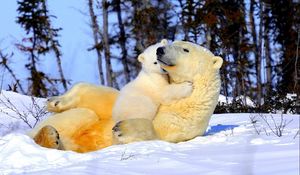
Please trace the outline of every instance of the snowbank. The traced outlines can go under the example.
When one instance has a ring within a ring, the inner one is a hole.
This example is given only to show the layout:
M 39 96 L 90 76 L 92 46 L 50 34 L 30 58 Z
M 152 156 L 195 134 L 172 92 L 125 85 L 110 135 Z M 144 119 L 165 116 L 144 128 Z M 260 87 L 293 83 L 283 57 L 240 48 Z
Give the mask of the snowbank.
M 122 174 L 185 174 L 233 175 L 250 174 L 294 175 L 299 173 L 299 115 L 273 115 L 273 120 L 269 114 L 262 115 L 258 114 L 219 114 L 212 117 L 210 124 L 205 136 L 196 138 L 190 141 L 174 144 L 161 141 L 154 141 L 140 142 L 124 145 L 115 145 L 99 151 L 83 154 L 67 151 L 52 150 L 40 147 L 24 134 L 25 131 L 19 130 L 19 132 L 11 131 L 10 134 L 0 137 L 0 174 L 58 174 L 62 175 L 83 174 L 99 174 L 103 175 Z M 17 104 L 20 100 L 27 104 L 31 103 L 29 98 L 15 94 L 6 94 L 16 105 L 22 108 L 23 104 Z M 288 121 L 281 138 L 272 133 L 271 129 L 275 129 L 275 124 L 280 124 L 282 120 Z M 0 113 L 0 121 L 12 119 Z M 270 126 L 261 118 L 265 115 Z M 1 109 L 7 110 L 6 108 L 0 105 Z M 20 126 L 25 127 L 20 122 Z

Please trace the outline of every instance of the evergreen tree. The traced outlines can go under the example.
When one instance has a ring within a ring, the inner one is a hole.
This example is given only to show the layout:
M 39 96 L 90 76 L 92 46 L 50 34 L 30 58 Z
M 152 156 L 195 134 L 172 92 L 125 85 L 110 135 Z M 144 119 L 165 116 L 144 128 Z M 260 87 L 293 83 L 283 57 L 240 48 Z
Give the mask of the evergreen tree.
M 60 63 L 61 52 L 59 50 L 59 44 L 57 39 L 59 28 L 56 29 L 51 27 L 46 4 L 46 0 L 22 0 L 18 2 L 18 8 L 17 10 L 19 14 L 17 21 L 24 29 L 28 37 L 23 39 L 21 44 L 17 44 L 18 48 L 25 53 L 28 54 L 28 63 L 24 66 L 30 71 L 30 76 L 28 79 L 29 88 L 28 89 L 28 93 L 35 96 L 42 97 L 46 97 L 50 95 L 57 95 L 59 92 L 57 87 L 57 83 L 62 83 L 66 90 L 66 81 L 63 75 L 62 70 Z M 38 70 L 38 64 L 40 56 L 45 54 L 52 50 L 55 52 L 59 66 L 60 71 L 61 79 L 54 79 L 50 77 L 40 70 Z

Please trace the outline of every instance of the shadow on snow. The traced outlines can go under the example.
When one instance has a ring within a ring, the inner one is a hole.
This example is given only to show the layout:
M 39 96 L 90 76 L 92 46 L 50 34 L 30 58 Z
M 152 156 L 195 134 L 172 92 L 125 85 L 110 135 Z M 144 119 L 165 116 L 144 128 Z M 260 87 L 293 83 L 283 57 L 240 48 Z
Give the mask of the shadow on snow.
M 216 124 L 218 125 L 210 126 L 210 127 L 206 132 L 204 135 L 204 136 L 213 135 L 220 132 L 228 130 L 231 130 L 237 127 L 239 127 L 239 125 L 228 125 Z

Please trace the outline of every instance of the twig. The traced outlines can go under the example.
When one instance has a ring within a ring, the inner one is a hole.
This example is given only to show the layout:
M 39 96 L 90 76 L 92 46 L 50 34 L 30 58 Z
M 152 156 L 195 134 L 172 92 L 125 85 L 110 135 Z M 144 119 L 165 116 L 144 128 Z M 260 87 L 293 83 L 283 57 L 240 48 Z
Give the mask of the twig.
M 256 116 L 252 116 L 250 115 L 249 117 L 251 121 L 251 123 L 253 126 L 257 134 L 260 135 L 261 130 L 258 130 L 258 127 L 257 129 L 256 125 L 258 121 L 257 119 L 256 121 Z
M 297 135 L 300 135 L 300 130 L 298 130 L 293 138 L 294 139 L 296 139 Z
M 1 109 L 0 108 L 0 112 L 12 118 L 22 120 L 25 124 L 31 128 L 35 127 L 36 125 L 42 118 L 44 116 L 48 113 L 43 105 L 43 107 L 41 107 L 39 106 L 35 98 L 31 97 L 31 102 L 32 102 L 30 106 L 27 106 L 23 104 L 24 108 L 28 111 L 20 111 L 13 103 L 10 99 L 3 94 L 1 94 L 3 98 L 4 99 L 0 98 L 0 103 L 4 105 L 3 106 L 15 114 L 13 115 L 9 113 Z M 31 115 L 34 119 L 34 122 L 30 122 L 28 117 Z
M 135 156 L 135 155 L 131 153 L 128 155 L 126 155 L 126 150 L 128 149 L 125 149 L 121 156 L 121 160 L 120 158 L 121 161 L 130 159 L 131 158 Z
M 283 119 L 283 114 L 281 114 L 279 126 L 278 124 L 275 120 L 273 116 L 274 115 L 270 115 L 274 126 L 273 128 L 267 119 L 267 117 L 262 115 L 263 114 L 259 114 L 259 115 L 267 125 L 268 127 L 272 132 L 274 134 L 279 137 L 281 137 L 286 126 L 292 122 L 294 120 L 290 120 L 288 121 Z

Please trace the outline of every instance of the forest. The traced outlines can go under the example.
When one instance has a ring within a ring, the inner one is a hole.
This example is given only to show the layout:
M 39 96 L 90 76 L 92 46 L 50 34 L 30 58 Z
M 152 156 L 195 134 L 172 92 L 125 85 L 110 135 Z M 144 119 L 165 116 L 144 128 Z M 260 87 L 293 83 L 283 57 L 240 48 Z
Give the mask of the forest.
M 141 52 L 150 45 L 158 42 L 162 39 L 191 41 L 207 48 L 224 59 L 224 63 L 221 69 L 221 77 L 222 83 L 221 94 L 225 96 L 227 103 L 220 102 L 214 113 L 235 112 L 270 112 L 274 113 L 279 110 L 284 112 L 299 113 L 300 99 L 299 95 L 300 69 L 299 53 L 300 33 L 300 0 L 198 0 L 86 0 L 82 2 L 82 6 L 86 6 L 85 17 L 89 20 L 88 26 L 92 34 L 89 39 L 93 42 L 93 46 L 85 48 L 97 56 L 98 84 L 109 86 L 119 89 L 135 78 L 141 67 L 136 59 Z M 22 52 L 27 61 L 23 68 L 28 72 L 28 77 L 24 79 L 17 76 L 15 67 L 11 64 L 12 60 L 16 60 L 15 55 L 1 47 L 0 52 L 0 66 L 7 71 L 0 76 L 8 76 L 15 82 L 11 84 L 1 84 L 1 88 L 37 97 L 46 97 L 61 94 L 72 86 L 72 79 L 65 78 L 65 70 L 61 63 L 64 57 L 60 43 L 60 36 L 61 26 L 54 26 L 53 21 L 60 17 L 50 13 L 47 0 L 18 0 L 16 22 L 22 30 L 26 32 L 26 37 L 18 38 L 18 42 L 14 43 L 15 49 Z M 59 76 L 53 77 L 44 72 L 39 66 L 42 56 L 52 54 L 56 62 L 57 71 Z M 249 98 L 255 105 L 247 104 Z

